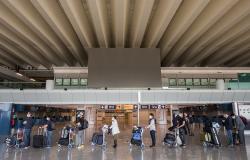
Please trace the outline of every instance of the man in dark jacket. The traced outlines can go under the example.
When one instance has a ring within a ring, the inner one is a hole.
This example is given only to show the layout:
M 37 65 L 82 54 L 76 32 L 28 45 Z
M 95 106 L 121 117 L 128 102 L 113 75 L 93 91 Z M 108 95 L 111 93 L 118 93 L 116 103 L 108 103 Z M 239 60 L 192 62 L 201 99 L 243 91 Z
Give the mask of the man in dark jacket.
M 27 118 L 26 121 L 23 122 L 24 128 L 24 139 L 25 149 L 28 149 L 30 145 L 30 140 L 32 128 L 34 124 L 34 120 L 32 119 L 32 115 L 29 111 L 27 114 Z
M 244 133 L 245 125 L 239 116 L 238 116 L 234 114 L 233 113 L 232 117 L 236 124 L 235 123 L 236 127 L 236 132 L 238 133 L 239 141 L 240 144 L 243 145 L 245 144 L 245 140 Z
M 233 122 L 232 117 L 227 114 L 224 114 L 225 120 L 224 125 L 227 132 L 228 144 L 230 147 L 233 147 L 233 132 L 232 134 L 233 126 Z

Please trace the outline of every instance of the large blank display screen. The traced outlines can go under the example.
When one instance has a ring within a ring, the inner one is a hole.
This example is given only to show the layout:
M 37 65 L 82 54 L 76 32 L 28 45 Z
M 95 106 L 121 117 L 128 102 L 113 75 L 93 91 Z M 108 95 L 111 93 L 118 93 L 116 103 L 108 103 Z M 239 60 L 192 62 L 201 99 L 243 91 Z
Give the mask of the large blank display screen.
M 105 87 L 112 88 L 156 88 L 161 87 L 161 80 L 160 57 L 160 49 L 154 48 L 96 48 L 94 49 L 87 49 L 89 57 L 88 68 L 88 87 L 93 88 L 101 88 Z

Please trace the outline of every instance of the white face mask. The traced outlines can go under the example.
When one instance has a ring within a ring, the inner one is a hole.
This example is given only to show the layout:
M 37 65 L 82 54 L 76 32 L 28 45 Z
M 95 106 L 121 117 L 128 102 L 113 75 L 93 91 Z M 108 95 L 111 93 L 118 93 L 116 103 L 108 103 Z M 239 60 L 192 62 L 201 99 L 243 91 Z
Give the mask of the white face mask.
M 47 122 L 48 121 L 51 119 L 47 118 Z
M 148 117 L 151 119 L 154 117 L 150 116 Z
M 112 118 L 112 121 L 116 120 L 114 119 L 116 118 Z

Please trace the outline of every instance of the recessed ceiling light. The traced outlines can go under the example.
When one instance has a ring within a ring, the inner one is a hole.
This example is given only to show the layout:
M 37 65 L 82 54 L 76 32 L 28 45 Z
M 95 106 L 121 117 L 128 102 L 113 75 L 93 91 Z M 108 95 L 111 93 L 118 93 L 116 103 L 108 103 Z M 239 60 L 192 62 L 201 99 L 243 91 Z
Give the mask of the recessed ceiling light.
M 16 75 L 20 76 L 24 76 L 20 73 L 16 73 Z

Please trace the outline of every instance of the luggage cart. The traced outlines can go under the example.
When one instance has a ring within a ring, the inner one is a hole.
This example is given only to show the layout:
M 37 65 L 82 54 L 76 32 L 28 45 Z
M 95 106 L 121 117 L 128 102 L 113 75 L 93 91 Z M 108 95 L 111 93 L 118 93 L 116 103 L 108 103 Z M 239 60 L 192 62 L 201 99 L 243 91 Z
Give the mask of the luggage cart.
M 102 134 L 102 142 L 103 143 L 99 144 L 93 141 L 95 134 L 94 134 L 91 142 L 92 150 L 96 149 L 95 148 L 95 146 L 101 146 L 101 148 L 105 150 L 107 146 L 106 138 L 106 134 L 107 134 L 109 129 L 108 125 L 104 125 L 101 130 L 103 132 L 100 134 L 95 135 L 97 136 L 101 136 Z
M 142 149 L 146 148 L 145 147 L 143 139 L 144 129 L 142 127 L 134 126 L 132 133 L 132 137 L 130 143 L 129 142 L 129 147 L 130 151 L 132 149 L 132 145 L 136 145 L 140 147 Z M 135 137 L 133 136 L 137 136 L 137 137 L 138 138 L 134 139 Z M 141 136 L 138 136 L 139 134 Z

